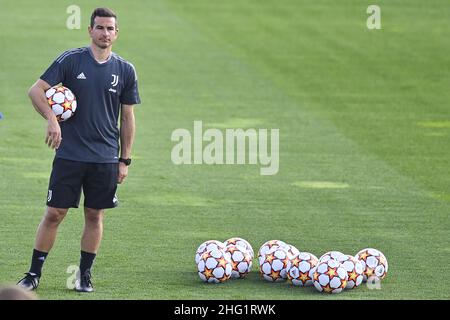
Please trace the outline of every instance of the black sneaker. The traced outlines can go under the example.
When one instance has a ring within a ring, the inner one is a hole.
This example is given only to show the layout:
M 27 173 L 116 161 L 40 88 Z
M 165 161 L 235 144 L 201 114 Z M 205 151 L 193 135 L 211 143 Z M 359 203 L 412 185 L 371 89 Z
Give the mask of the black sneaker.
M 88 272 L 85 273 L 85 274 L 81 276 L 79 280 L 76 281 L 75 286 L 75 291 L 80 292 L 93 292 L 94 290 L 91 280 L 91 274 Z
M 40 278 L 38 275 L 33 273 L 27 272 L 23 278 L 18 281 L 17 285 L 23 288 L 28 291 L 31 291 L 36 290 L 39 284 Z

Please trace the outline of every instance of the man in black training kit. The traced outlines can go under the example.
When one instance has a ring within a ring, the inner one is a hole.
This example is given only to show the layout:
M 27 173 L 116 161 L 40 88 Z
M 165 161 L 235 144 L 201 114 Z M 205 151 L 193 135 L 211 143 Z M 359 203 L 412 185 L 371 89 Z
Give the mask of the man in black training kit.
M 78 208 L 82 188 L 85 197 L 84 204 L 85 223 L 81 243 L 80 276 L 76 283 L 75 290 L 81 292 L 92 292 L 91 269 L 102 238 L 104 209 L 116 207 L 119 203 L 116 194 L 117 184 L 122 183 L 128 174 L 128 166 L 131 162 L 131 150 L 134 138 L 135 124 L 133 105 L 140 103 L 136 73 L 133 65 L 112 52 L 112 43 L 116 40 L 118 31 L 117 18 L 114 12 L 106 8 L 96 8 L 92 14 L 88 31 L 92 40 L 90 46 L 69 50 L 61 54 L 29 90 L 29 96 L 35 109 L 47 120 L 46 144 L 56 150 L 49 186 L 46 211 L 38 227 L 30 270 L 17 284 L 29 290 L 35 290 L 39 284 L 43 264 L 54 243 L 59 225 L 71 207 Z M 45 94 L 46 90 L 59 83 L 71 89 L 77 98 L 77 110 L 73 117 L 66 121 L 59 123 L 49 106 Z M 120 130 L 117 126 L 119 115 L 121 120 Z

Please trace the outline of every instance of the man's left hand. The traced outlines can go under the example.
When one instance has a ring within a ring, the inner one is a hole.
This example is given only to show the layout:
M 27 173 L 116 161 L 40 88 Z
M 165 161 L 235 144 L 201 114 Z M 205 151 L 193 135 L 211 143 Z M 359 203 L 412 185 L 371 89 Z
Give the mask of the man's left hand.
M 128 166 L 125 164 L 121 162 L 119 162 L 119 167 L 118 180 L 118 184 L 120 184 L 124 181 L 128 174 Z

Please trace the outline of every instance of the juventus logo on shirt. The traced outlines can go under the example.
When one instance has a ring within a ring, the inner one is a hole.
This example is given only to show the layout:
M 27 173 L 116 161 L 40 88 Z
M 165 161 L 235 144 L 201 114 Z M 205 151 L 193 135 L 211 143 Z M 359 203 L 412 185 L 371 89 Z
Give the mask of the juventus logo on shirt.
M 111 84 L 113 87 L 117 86 L 119 78 L 118 75 L 112 74 L 113 80 L 111 83 Z

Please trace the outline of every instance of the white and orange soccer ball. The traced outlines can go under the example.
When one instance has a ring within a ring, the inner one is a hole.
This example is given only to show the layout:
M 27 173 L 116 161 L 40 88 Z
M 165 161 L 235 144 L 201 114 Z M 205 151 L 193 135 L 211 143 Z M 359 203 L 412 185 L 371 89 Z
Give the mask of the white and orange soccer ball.
M 341 263 L 333 259 L 331 259 L 325 262 L 319 262 L 315 270 L 313 277 L 313 283 L 316 289 L 320 292 L 328 293 L 332 294 L 339 293 L 347 286 L 348 275 Z
M 243 278 L 250 272 L 252 265 L 252 259 L 247 249 L 241 246 L 237 245 L 230 245 L 226 247 L 226 252 L 229 256 L 231 261 L 232 267 L 231 278 Z
M 217 249 L 225 250 L 225 244 L 217 240 L 209 240 L 204 242 L 198 247 L 198 248 L 195 255 L 195 263 L 196 261 L 197 265 L 200 260 L 201 255 L 207 251 L 213 250 L 214 249 L 219 250 Z
M 388 270 L 388 263 L 386 258 L 382 252 L 376 249 L 370 248 L 366 248 L 358 252 L 354 257 L 362 262 L 364 269 L 364 277 L 363 281 L 367 281 L 367 279 L 373 276 L 377 277 L 382 280 L 386 277 Z
M 48 103 L 50 107 L 54 113 L 58 121 L 62 122 L 67 120 L 73 116 L 77 108 L 77 103 L 76 98 L 72 91 L 64 86 L 59 85 L 49 88 L 45 93 Z
M 200 257 L 199 261 L 197 264 L 198 274 L 201 280 L 208 283 L 219 283 L 223 282 L 227 280 L 231 277 L 232 269 L 232 264 L 229 257 L 224 250 L 220 249 L 213 249 L 203 253 Z
M 289 249 L 287 244 L 284 242 L 280 240 L 269 240 L 262 244 L 258 251 L 258 258 L 260 265 L 260 266 L 264 263 L 266 254 L 271 250 L 272 250 L 276 247 L 280 247 L 285 249 L 285 251 Z
M 263 278 L 268 281 L 273 282 L 278 282 L 283 281 L 287 279 L 287 268 L 289 263 L 289 259 L 287 251 L 283 248 L 278 246 L 273 246 L 264 256 L 264 261 L 260 260 L 260 272 Z
M 296 286 L 313 286 L 313 277 L 315 270 L 315 268 L 318 262 L 318 258 L 312 254 L 307 252 L 300 252 L 289 262 L 287 275 L 292 284 Z
M 339 251 L 330 251 L 323 254 L 323 255 L 319 257 L 319 263 L 322 262 L 326 262 L 330 260 L 331 259 L 341 262 L 346 258 L 345 254 Z
M 254 252 L 252 247 L 248 241 L 244 239 L 237 237 L 233 237 L 224 241 L 224 245 L 227 247 L 232 245 L 236 246 L 238 245 L 246 249 L 250 255 L 252 260 L 254 257 Z
M 348 280 L 347 284 L 346 289 L 352 289 L 358 287 L 362 284 L 363 280 L 364 271 L 364 267 L 361 261 L 350 255 L 344 255 L 346 256 L 345 260 L 341 262 L 341 264 L 344 268 L 346 271 L 348 275 Z

